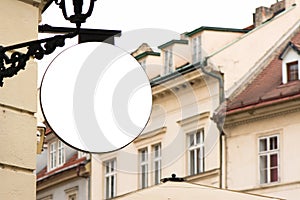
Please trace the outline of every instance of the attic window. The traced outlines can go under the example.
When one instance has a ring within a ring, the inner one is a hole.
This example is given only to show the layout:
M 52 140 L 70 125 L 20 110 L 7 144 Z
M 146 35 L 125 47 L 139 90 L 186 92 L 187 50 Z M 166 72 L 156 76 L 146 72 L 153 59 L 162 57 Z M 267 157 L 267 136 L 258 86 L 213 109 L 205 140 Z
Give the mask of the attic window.
M 288 63 L 286 64 L 287 68 L 287 82 L 294 81 L 299 79 L 298 72 L 299 74 L 298 70 L 299 72 L 298 68 L 299 70 L 298 65 L 298 61 L 296 61 L 294 62 Z

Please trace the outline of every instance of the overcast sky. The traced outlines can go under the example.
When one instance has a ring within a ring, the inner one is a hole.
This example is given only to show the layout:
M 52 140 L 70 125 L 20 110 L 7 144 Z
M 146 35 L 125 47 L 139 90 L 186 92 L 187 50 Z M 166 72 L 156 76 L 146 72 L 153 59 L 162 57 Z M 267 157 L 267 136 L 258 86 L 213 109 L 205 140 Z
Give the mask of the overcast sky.
M 269 6 L 277 1 L 275 0 L 208 0 L 204 1 L 198 0 L 184 0 L 180 1 L 176 0 L 153 0 L 149 1 L 137 0 L 96 0 L 94 11 L 92 15 L 83 26 L 87 28 L 109 29 L 113 29 L 125 31 L 129 31 L 134 29 L 147 28 L 162 28 L 167 29 L 181 33 L 192 30 L 201 26 L 212 26 L 234 28 L 242 28 L 246 27 L 252 23 L 252 15 L 255 11 L 255 8 L 261 6 Z M 53 3 L 43 14 L 43 23 L 59 26 L 72 26 L 62 18 L 62 14 L 57 6 Z M 89 2 L 89 0 L 85 0 L 85 2 Z
M 148 42 L 152 48 L 155 45 L 148 41 L 138 41 L 135 39 L 124 39 L 126 34 L 129 35 L 134 31 L 146 28 L 153 28 L 166 29 L 176 33 L 188 32 L 202 26 L 210 26 L 232 28 L 244 28 L 252 24 L 254 9 L 260 6 L 269 6 L 277 1 L 275 0 L 209 0 L 205 1 L 197 0 L 153 0 L 149 1 L 135 0 L 97 0 L 92 15 L 82 27 L 87 28 L 121 30 L 123 37 L 116 40 L 117 46 L 124 48 L 121 44 L 122 40 L 127 42 L 133 43 L 134 49 L 144 42 Z M 48 24 L 54 26 L 74 27 L 75 26 L 64 19 L 61 10 L 54 3 L 43 13 L 41 24 Z M 56 54 L 68 46 L 76 44 L 76 40 L 66 40 L 66 46 L 58 49 L 55 53 L 44 58 L 40 63 L 39 81 L 44 71 Z M 157 46 L 174 38 L 166 39 L 159 38 L 163 41 L 159 41 Z M 40 38 L 50 36 L 47 34 L 40 34 Z M 73 8 L 73 5 L 67 5 L 67 7 Z M 86 4 L 83 11 L 88 9 Z M 65 1 L 71 3 L 71 0 Z M 90 0 L 84 0 L 86 3 Z M 131 52 L 133 51 L 131 47 Z

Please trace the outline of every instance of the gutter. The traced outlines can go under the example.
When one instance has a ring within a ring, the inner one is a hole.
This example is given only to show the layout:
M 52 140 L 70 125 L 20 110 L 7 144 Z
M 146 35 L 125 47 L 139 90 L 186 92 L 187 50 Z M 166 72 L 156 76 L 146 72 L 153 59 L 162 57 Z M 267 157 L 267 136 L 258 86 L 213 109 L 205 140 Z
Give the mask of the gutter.
M 206 75 L 218 80 L 219 86 L 219 107 L 225 100 L 224 81 L 221 73 L 219 73 L 211 71 L 207 71 L 205 68 L 207 65 L 207 59 L 210 57 L 205 57 L 203 62 L 199 62 L 192 64 L 187 65 L 182 67 L 183 68 L 179 68 L 174 72 L 165 76 L 152 79 L 150 83 L 151 87 L 154 87 L 158 85 L 178 77 L 188 73 L 196 70 L 199 69 Z M 219 180 L 219 188 L 223 188 L 223 157 L 223 141 L 226 142 L 225 135 L 223 131 L 222 125 L 224 120 L 222 117 L 220 121 L 215 121 L 216 124 L 219 131 L 219 139 L 220 143 L 219 150 L 219 155 L 220 159 L 219 166 L 220 171 Z
M 223 188 L 223 146 L 223 142 L 224 142 L 226 147 L 226 140 L 225 135 L 223 131 L 222 124 L 224 120 L 224 118 L 222 118 L 221 121 L 219 121 L 215 122 L 219 131 L 219 144 L 220 142 L 219 149 L 219 171 L 220 169 L 219 176 L 219 188 Z M 203 63 L 201 64 L 200 62 L 195 64 L 199 64 L 202 72 L 207 75 L 218 80 L 219 86 L 219 106 L 225 101 L 224 83 L 223 77 L 221 73 L 222 72 L 218 73 L 210 71 L 208 71 L 204 68 L 207 66 L 207 59 L 209 58 L 205 57 Z M 224 137 L 224 141 L 223 139 Z

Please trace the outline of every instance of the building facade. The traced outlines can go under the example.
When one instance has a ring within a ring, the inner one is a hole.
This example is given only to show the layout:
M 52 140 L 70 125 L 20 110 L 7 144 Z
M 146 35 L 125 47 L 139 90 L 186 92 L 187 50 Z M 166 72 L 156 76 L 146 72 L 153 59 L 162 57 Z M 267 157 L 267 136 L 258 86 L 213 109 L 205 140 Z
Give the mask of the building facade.
M 174 173 L 189 182 L 262 195 L 267 195 L 292 200 L 297 198 L 300 177 L 297 172 L 299 161 L 296 155 L 298 136 L 296 132 L 298 125 L 298 80 L 300 76 L 298 68 L 299 56 L 299 43 L 297 37 L 300 21 L 300 1 L 284 0 L 274 4 L 269 8 L 259 7 L 254 14 L 254 24 L 246 29 L 237 29 L 214 27 L 201 27 L 159 46 L 158 51 L 146 44 L 142 44 L 132 55 L 137 59 L 148 75 L 152 87 L 153 101 L 152 111 L 148 124 L 140 136 L 130 144 L 120 150 L 103 154 L 93 154 L 90 158 L 90 166 L 85 166 L 89 180 L 85 184 L 88 199 L 96 200 L 101 199 L 126 198 L 126 194 L 160 184 L 160 180 Z M 66 181 L 67 187 L 60 185 L 58 198 L 67 198 L 68 191 L 75 187 Z M 55 198 L 48 194 L 55 192 L 49 187 L 40 192 L 40 199 Z M 224 123 L 221 112 L 224 108 L 221 104 L 225 99 L 228 104 Z M 51 165 L 51 138 L 47 146 L 48 165 Z M 247 108 L 250 99 L 255 100 L 258 107 Z M 45 181 L 52 184 L 50 177 L 38 180 L 41 184 Z M 269 78 L 260 80 L 260 76 Z M 75 178 L 71 179 L 80 185 Z
M 43 152 L 37 157 L 37 187 L 36 192 L 37 196 L 36 199 L 41 200 L 57 200 L 61 199 L 72 200 L 84 200 L 89 199 L 90 173 L 90 158 L 89 154 L 78 151 L 68 146 L 55 135 L 50 128 L 47 128 L 46 139 Z
M 219 131 L 216 125 L 210 118 L 219 104 L 219 84 L 215 74 L 211 70 L 203 72 L 200 65 L 205 56 L 239 38 L 248 32 L 247 30 L 212 27 L 202 27 L 181 35 L 179 39 L 170 41 L 159 46 L 160 53 L 154 51 L 148 45 L 144 44 L 132 54 L 141 64 L 150 78 L 150 82 L 152 87 L 153 101 L 152 111 L 149 122 L 140 136 L 130 144 L 118 151 L 102 154 L 94 154 L 91 158 L 91 199 L 108 199 L 159 184 L 161 179 L 174 173 L 179 177 L 184 177 L 189 181 L 219 187 L 222 183 L 221 179 Z
M 273 49 L 273 54 L 267 60 L 265 65 L 261 66 L 260 70 L 249 78 L 246 86 L 228 101 L 224 129 L 226 136 L 226 187 L 232 189 L 273 196 L 291 200 L 298 199 L 300 175 L 298 171 L 300 164 L 300 160 L 295 153 L 299 148 L 297 142 L 300 136 L 298 130 L 300 125 L 299 120 L 300 115 L 299 108 L 299 58 L 300 31 L 299 27 L 278 48 Z M 239 179 L 242 175 L 244 179 Z
M 0 199 L 9 199 L 13 200 L 24 199 L 35 199 L 36 182 L 34 171 L 36 167 L 37 137 L 36 139 L 37 125 L 37 121 L 34 115 L 37 105 L 36 101 L 37 75 L 37 65 L 32 59 L 27 62 L 26 69 L 19 72 L 17 76 L 9 79 L 4 79 L 4 85 L 0 89 L 0 107 L 1 111 L 0 118 L 0 143 L 1 147 L 0 160 Z M 0 39 L 1 47 L 37 39 L 38 32 L 37 27 L 41 17 L 40 12 L 46 1 L 40 0 L 2 0 L 0 3 L 1 22 L 0 29 Z M 17 50 L 22 52 L 22 49 Z

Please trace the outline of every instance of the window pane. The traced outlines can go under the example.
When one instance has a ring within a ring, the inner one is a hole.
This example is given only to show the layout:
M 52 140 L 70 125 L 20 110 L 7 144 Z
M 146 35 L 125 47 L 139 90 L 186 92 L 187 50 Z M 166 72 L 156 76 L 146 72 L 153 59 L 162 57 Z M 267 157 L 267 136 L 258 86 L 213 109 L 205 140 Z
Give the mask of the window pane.
M 110 192 L 110 197 L 114 197 L 114 176 L 111 176 L 111 183 L 110 188 L 111 192 L 110 190 L 111 194 Z
M 273 168 L 275 169 L 271 169 L 271 182 L 277 182 L 278 180 L 278 168 Z
M 287 66 L 288 77 L 288 81 L 291 81 L 298 80 L 298 62 L 294 62 L 292 63 L 288 63 Z
M 196 144 L 200 144 L 200 134 L 202 133 L 198 132 L 196 134 Z
M 267 139 L 265 138 L 263 139 L 258 140 L 260 141 L 259 144 L 259 150 L 260 152 L 265 151 L 267 151 Z
M 160 144 L 156 145 L 154 147 L 154 157 L 156 158 L 160 157 Z
M 263 183 L 267 183 L 267 169 L 265 170 L 260 170 L 260 182 Z
M 110 195 L 109 190 L 109 184 L 110 186 L 109 181 L 109 177 L 106 177 L 106 198 L 109 198 L 109 193 Z
M 159 178 L 160 174 L 159 171 L 160 173 L 159 169 L 160 171 L 159 167 L 160 168 L 158 160 L 156 163 L 155 161 L 155 184 L 158 184 L 160 180 L 159 181 L 160 177 Z
M 201 157 L 200 152 L 200 148 L 197 148 L 196 152 L 197 156 L 197 160 L 196 164 L 197 163 L 196 167 L 198 168 L 196 168 L 197 170 L 196 169 L 197 173 L 200 173 L 201 172 L 200 169 L 201 158 L 199 157 Z
M 106 165 L 106 173 L 109 173 L 109 162 L 107 162 Z
M 262 170 L 267 169 L 267 165 L 268 167 L 267 162 L 267 156 L 263 155 L 265 156 L 260 156 L 260 169 Z
M 147 186 L 147 167 L 148 166 L 144 165 L 140 168 L 142 168 L 142 178 L 141 176 L 142 188 L 148 187 Z
M 195 174 L 195 167 L 194 169 L 195 165 L 194 154 L 194 150 L 191 150 L 190 153 L 190 174 L 193 175 Z
M 270 167 L 272 168 L 273 167 L 277 167 L 278 165 L 278 155 L 276 154 L 274 154 L 270 156 Z
M 278 147 L 277 143 L 278 145 L 277 140 L 277 136 L 273 137 L 271 137 L 270 140 L 270 150 L 274 150 L 278 148 Z
M 193 146 L 194 144 L 194 134 L 190 134 L 189 137 L 189 146 Z

